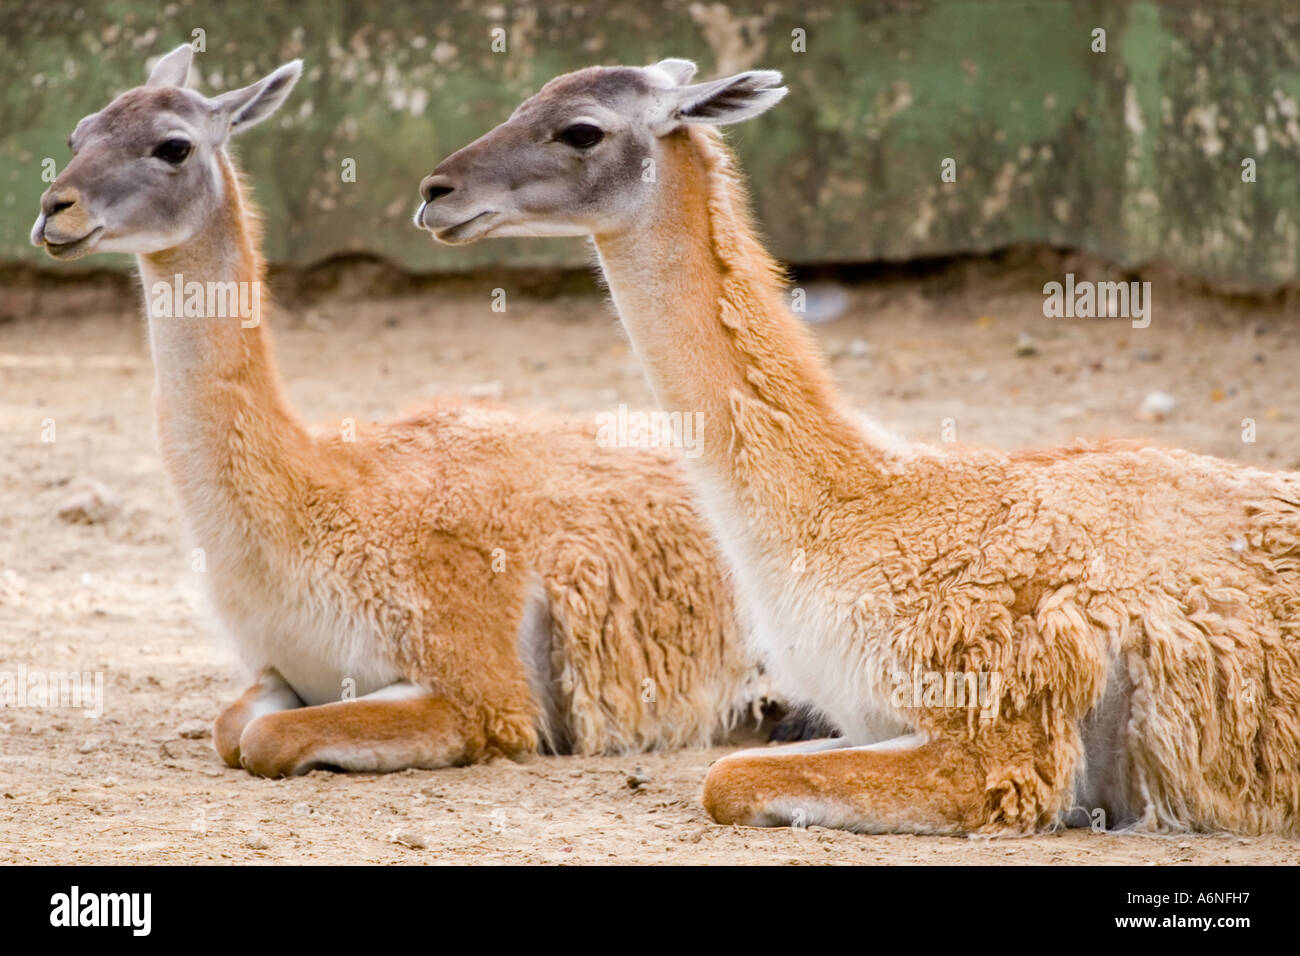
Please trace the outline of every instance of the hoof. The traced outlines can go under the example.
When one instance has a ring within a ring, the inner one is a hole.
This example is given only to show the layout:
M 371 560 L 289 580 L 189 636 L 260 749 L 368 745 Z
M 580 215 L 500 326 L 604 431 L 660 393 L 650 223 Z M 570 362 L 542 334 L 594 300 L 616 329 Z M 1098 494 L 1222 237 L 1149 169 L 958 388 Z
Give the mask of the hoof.
M 295 744 L 290 733 L 276 719 L 280 714 L 275 713 L 262 716 L 253 721 L 244 729 L 239 746 L 239 764 L 251 774 L 269 778 L 278 778 L 302 774 L 311 769 L 310 761 Z

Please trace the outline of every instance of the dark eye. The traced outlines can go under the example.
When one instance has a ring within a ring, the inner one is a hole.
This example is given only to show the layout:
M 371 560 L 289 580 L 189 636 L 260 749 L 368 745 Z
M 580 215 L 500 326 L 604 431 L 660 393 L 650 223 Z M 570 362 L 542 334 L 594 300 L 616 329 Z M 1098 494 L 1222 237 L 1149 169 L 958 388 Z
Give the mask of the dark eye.
M 188 141 L 181 139 L 169 139 L 155 147 L 152 155 L 174 165 L 180 165 L 191 154 L 192 146 Z
M 604 134 L 601 129 L 593 125 L 585 123 L 577 123 L 564 130 L 558 138 L 566 144 L 578 149 L 588 149 L 600 142 Z

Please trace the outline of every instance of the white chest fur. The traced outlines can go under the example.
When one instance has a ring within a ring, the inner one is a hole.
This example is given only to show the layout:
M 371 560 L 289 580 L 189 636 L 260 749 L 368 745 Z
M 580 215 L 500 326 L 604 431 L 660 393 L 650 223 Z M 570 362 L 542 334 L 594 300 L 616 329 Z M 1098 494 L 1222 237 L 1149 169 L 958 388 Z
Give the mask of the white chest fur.
M 706 495 L 703 504 L 729 565 L 747 631 L 776 688 L 795 700 L 816 706 L 837 725 L 850 745 L 868 744 L 898 736 L 910 730 L 881 686 L 881 676 L 892 669 L 883 656 L 884 644 L 872 630 L 888 628 L 893 622 L 881 617 L 864 626 L 863 615 L 838 602 L 800 563 L 797 555 L 766 554 L 751 526 L 721 495 Z
M 259 562 L 239 547 L 209 555 L 203 582 L 220 627 L 252 670 L 273 666 L 307 704 L 322 704 L 365 695 L 403 678 L 385 651 L 378 624 L 356 609 L 349 609 L 338 593 L 329 593 L 290 574 L 257 572 Z

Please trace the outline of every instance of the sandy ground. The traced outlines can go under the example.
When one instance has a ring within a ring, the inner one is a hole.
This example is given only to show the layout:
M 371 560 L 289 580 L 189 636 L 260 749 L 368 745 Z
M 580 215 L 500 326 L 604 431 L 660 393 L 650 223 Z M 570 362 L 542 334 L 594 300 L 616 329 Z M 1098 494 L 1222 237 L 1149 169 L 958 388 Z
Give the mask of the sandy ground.
M 719 750 L 593 759 L 549 757 L 448 770 L 368 776 L 317 773 L 287 781 L 264 781 L 224 767 L 212 752 L 208 723 L 243 687 L 234 657 L 210 637 L 152 439 L 150 360 L 134 301 L 115 283 L 37 284 L 9 277 L 0 294 L 0 669 L 102 671 L 105 713 L 95 720 L 73 709 L 0 709 L 0 862 L 644 863 L 1300 863 L 1300 842 L 1223 836 L 1142 838 L 1073 831 L 1026 839 L 991 840 L 862 836 L 818 829 L 761 831 L 716 826 L 697 805 L 701 779 Z M 1300 324 L 1294 304 L 1217 299 L 1156 281 L 1151 328 L 1135 331 L 1125 320 L 1049 320 L 1041 316 L 1043 269 L 1033 263 L 1009 268 L 982 263 L 853 285 L 843 317 L 817 327 L 840 381 L 859 407 L 911 438 L 939 441 L 947 418 L 959 441 L 1013 447 L 1108 435 L 1149 438 L 1269 467 L 1300 469 Z M 490 311 L 492 280 L 429 286 L 382 299 L 364 274 L 351 293 L 294 286 L 274 322 L 288 393 L 307 418 L 320 423 L 395 415 L 436 391 L 469 387 L 520 406 L 540 406 L 586 416 L 622 403 L 648 407 L 649 392 L 606 306 L 598 295 L 531 296 L 509 291 L 507 313 Z M 100 524 L 70 524 L 57 512 L 87 478 L 102 482 L 121 500 L 121 513 Z M 1137 409 L 1153 389 L 1173 395 L 1178 406 L 1164 422 L 1145 421 Z M 1246 418 L 1255 420 L 1255 442 L 1242 440 Z M 42 441 L 52 419 L 56 440 Z

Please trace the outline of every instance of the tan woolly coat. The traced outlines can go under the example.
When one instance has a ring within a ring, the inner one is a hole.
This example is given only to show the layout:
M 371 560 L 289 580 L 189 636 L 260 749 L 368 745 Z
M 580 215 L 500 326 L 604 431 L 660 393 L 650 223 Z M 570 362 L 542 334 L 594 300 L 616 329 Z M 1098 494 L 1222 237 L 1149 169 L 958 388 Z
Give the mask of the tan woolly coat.
M 788 311 L 778 269 L 756 238 L 731 155 L 714 129 L 690 127 L 663 137 L 658 161 L 662 198 L 643 228 L 596 239 L 611 291 L 665 407 L 703 410 L 707 431 L 692 473 L 754 625 L 755 643 L 781 689 L 817 705 L 846 732 L 846 744 L 911 734 L 876 750 L 739 756 L 716 764 L 705 787 L 705 803 L 721 822 L 780 823 L 796 818 L 865 830 L 941 832 L 1029 830 L 1068 820 L 1071 808 L 1102 809 L 1108 825 L 1300 833 L 1300 474 L 1271 473 L 1172 450 L 1111 443 L 1019 454 L 907 443 L 857 419 L 838 395 L 811 336 Z M 899 677 L 917 672 L 998 675 L 1002 689 L 996 718 L 898 695 Z
M 720 564 L 671 451 L 598 447 L 595 428 L 450 401 L 394 424 L 361 428 L 354 441 L 305 429 L 281 394 L 264 314 L 254 329 L 217 321 L 152 321 L 151 336 L 158 367 L 159 441 L 188 533 L 207 558 L 203 579 L 219 620 L 252 668 L 275 667 L 307 704 L 325 703 L 408 679 L 448 701 L 468 736 L 460 761 L 542 746 L 590 753 L 705 744 L 760 701 L 759 674 L 740 638 Z M 158 275 L 260 282 L 263 270 L 255 225 L 232 164 L 222 156 L 229 206 L 201 245 L 141 259 L 146 291 Z

